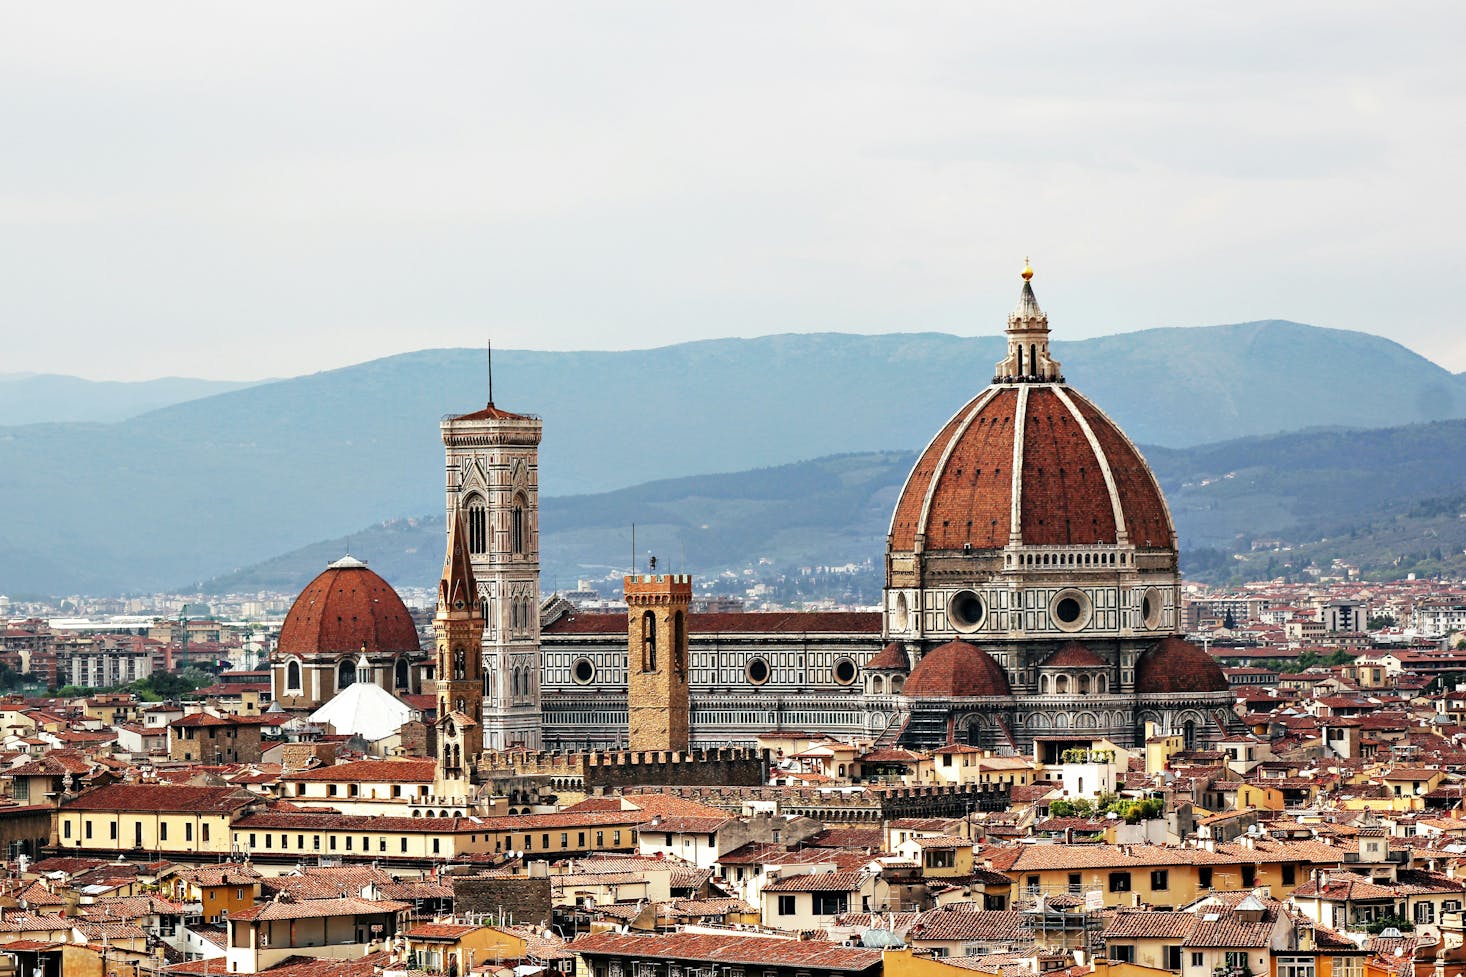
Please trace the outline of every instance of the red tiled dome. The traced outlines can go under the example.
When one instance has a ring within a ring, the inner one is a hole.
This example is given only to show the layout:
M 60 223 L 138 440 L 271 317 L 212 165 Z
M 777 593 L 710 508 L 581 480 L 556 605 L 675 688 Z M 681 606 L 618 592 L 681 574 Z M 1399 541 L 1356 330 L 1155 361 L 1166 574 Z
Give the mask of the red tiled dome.
M 866 670 L 888 670 L 905 672 L 910 670 L 909 658 L 903 645 L 899 642 L 890 642 L 875 656 L 865 663 Z
M 955 640 L 938 647 L 923 657 L 912 671 L 902 690 L 906 696 L 940 698 L 966 696 L 1011 696 L 1011 687 L 1003 669 L 991 656 L 974 646 L 963 641 Z
M 1120 536 L 1115 512 L 1119 511 L 1129 543 L 1140 547 L 1173 548 L 1173 528 L 1161 492 L 1140 452 L 1108 417 L 1082 396 L 1061 384 L 1041 383 L 1024 387 L 1004 385 L 991 386 L 957 413 L 922 452 L 900 496 L 891 525 L 891 549 L 913 551 L 917 535 L 925 535 L 925 550 L 960 550 L 968 543 L 981 550 L 1007 546 L 1012 528 L 1013 472 L 1019 470 L 1018 526 L 1023 543 L 1031 545 L 1115 544 Z M 1020 391 L 1027 391 L 1027 401 L 1019 417 Z M 1023 425 L 1023 438 L 1014 438 L 1017 424 Z
M 1229 691 L 1230 686 L 1220 665 L 1205 651 L 1181 638 L 1172 636 L 1161 640 L 1142 655 L 1136 665 L 1136 692 L 1141 693 L 1201 693 Z
M 1070 642 L 1061 648 L 1042 663 L 1040 667 L 1105 667 L 1109 664 L 1080 642 Z
M 347 557 L 332 564 L 306 587 L 294 602 L 282 626 L 278 646 L 280 652 L 289 655 L 336 655 L 361 651 L 393 653 L 415 652 L 421 649 L 416 628 L 407 609 L 394 589 L 363 562 Z

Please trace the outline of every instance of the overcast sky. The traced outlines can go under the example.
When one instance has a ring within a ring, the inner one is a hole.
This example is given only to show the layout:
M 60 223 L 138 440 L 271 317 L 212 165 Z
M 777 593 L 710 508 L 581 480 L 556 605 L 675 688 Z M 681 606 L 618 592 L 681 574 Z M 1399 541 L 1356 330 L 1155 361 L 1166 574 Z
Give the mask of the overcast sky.
M 302 373 L 434 345 L 607 349 L 793 331 L 997 333 L 1015 299 L 1023 256 L 1032 255 L 1039 297 L 1061 339 L 1149 327 L 1283 318 L 1386 335 L 1454 370 L 1466 370 L 1460 289 L 1466 200 L 1466 9 L 1457 4 L 813 3 L 185 3 L 7 4 L 0 16 L 0 368 L 133 380 L 169 374 L 241 379 Z

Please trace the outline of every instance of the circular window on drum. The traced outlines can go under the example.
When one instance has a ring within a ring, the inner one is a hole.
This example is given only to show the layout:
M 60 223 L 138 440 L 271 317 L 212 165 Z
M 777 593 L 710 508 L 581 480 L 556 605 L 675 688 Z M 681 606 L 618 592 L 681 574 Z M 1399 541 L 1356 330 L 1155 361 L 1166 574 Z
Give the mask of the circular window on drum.
M 1067 632 L 1073 632 L 1081 630 L 1087 626 L 1092 616 L 1092 603 L 1085 593 L 1076 589 L 1067 589 L 1056 593 L 1049 605 L 1050 616 L 1056 627 Z
M 968 633 L 978 630 L 984 622 L 987 608 L 984 601 L 978 594 L 970 590 L 962 590 L 953 595 L 948 604 L 948 617 L 954 629 L 960 632 Z
M 858 674 L 858 669 L 853 660 L 846 658 L 840 658 L 835 663 L 833 669 L 834 680 L 840 685 L 848 686 L 853 684 Z
M 587 658 L 582 657 L 575 660 L 572 666 L 572 678 L 575 683 L 581 685 L 589 685 L 595 680 L 596 670 L 593 662 Z
M 748 661 L 745 670 L 746 679 L 753 685 L 762 685 L 768 682 L 771 675 L 771 670 L 767 661 L 761 657 L 754 657 Z
M 1151 587 L 1144 592 L 1141 599 L 1140 612 L 1143 628 L 1153 630 L 1159 627 L 1161 623 L 1163 604 L 1161 592 L 1158 588 Z

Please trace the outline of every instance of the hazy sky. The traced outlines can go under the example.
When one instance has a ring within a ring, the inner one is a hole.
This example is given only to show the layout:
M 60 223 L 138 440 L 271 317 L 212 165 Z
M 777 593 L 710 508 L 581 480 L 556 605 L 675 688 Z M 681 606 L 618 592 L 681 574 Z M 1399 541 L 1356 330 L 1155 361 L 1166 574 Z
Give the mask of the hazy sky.
M 610 348 L 791 331 L 996 333 L 1013 303 L 1025 253 L 1059 339 L 1141 328 L 1279 317 L 1388 335 L 1454 370 L 1466 370 L 1461 288 L 1466 218 L 1466 9 L 1459 4 L 830 3 L 185 3 L 7 4 L 0 14 L 0 368 L 131 380 L 170 374 L 236 378 L 297 374 L 432 345 Z

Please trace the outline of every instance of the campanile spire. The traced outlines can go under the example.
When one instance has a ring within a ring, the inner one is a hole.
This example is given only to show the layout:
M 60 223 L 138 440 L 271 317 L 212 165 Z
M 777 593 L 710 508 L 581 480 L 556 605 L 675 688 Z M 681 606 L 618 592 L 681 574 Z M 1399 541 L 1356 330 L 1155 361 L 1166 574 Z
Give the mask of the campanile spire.
M 1062 381 L 1061 365 L 1050 357 L 1048 317 L 1039 306 L 1031 284 L 1034 272 L 1027 258 L 1021 276 L 1024 282 L 1017 307 L 1008 317 L 1006 330 L 1008 349 L 1006 358 L 996 365 L 995 382 L 1039 382 Z

